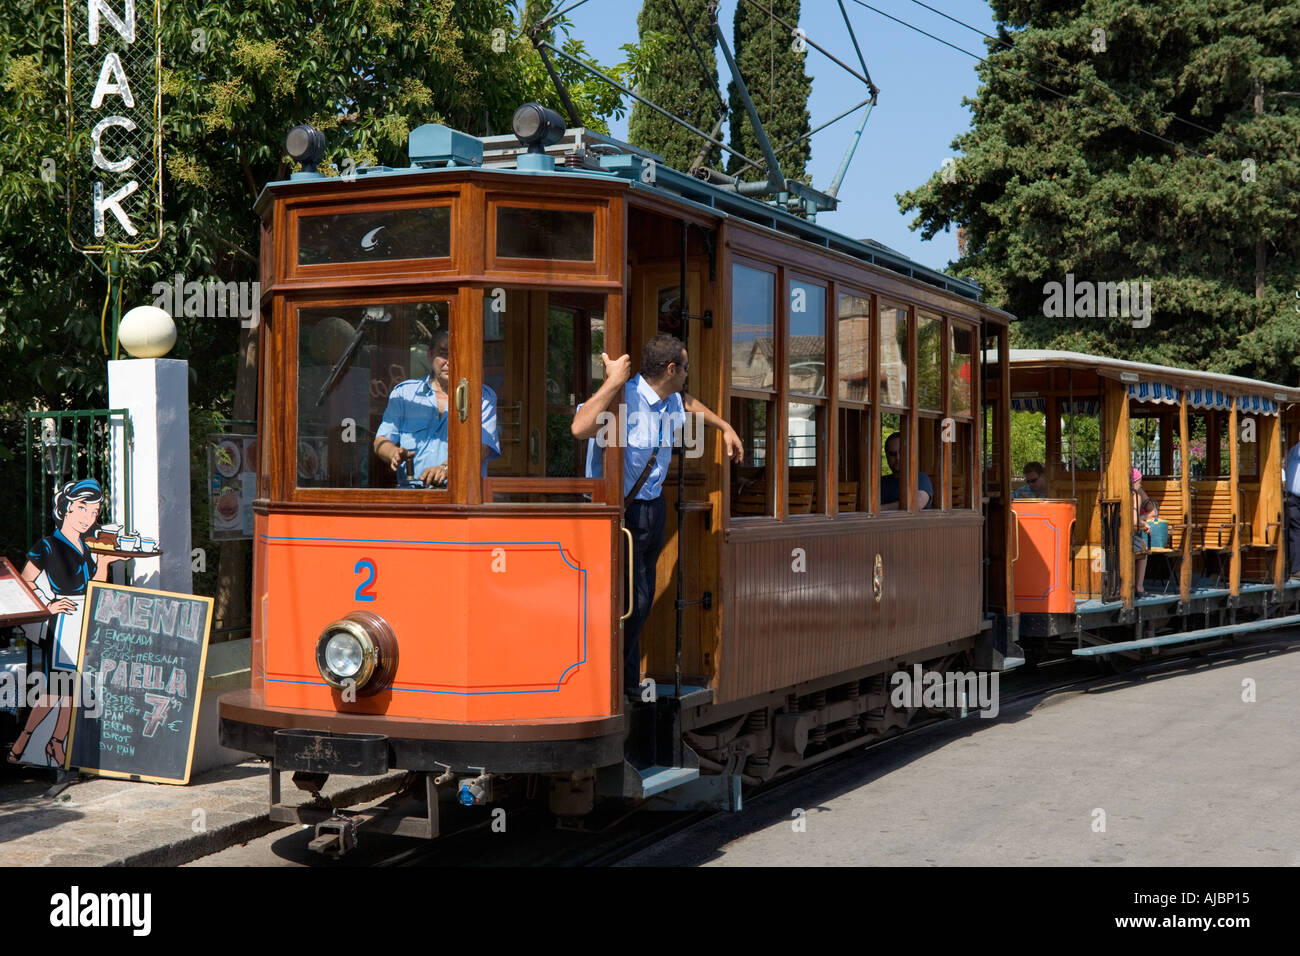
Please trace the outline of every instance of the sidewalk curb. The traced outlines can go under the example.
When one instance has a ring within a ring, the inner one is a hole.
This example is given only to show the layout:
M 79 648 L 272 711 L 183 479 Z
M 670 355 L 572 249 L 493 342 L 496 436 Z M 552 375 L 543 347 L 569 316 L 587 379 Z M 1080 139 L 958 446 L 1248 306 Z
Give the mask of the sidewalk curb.
M 263 836 L 276 830 L 291 828 L 293 824 L 277 823 L 270 820 L 268 811 L 257 816 L 223 826 L 103 864 L 106 867 L 170 867 L 179 866 Z M 341 808 L 371 801 L 397 791 L 407 774 L 403 771 L 389 774 L 329 795 L 329 799 L 333 806 Z

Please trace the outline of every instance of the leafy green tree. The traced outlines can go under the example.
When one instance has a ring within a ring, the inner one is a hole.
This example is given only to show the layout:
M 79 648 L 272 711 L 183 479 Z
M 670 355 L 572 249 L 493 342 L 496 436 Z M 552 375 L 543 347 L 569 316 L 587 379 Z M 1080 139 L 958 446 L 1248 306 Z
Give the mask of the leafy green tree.
M 722 107 L 718 86 L 714 36 L 706 0 L 645 0 L 637 20 L 644 65 L 636 74 L 638 94 L 719 139 Z M 688 170 L 697 165 L 714 166 L 721 152 L 690 131 L 639 102 L 634 102 L 629 118 L 629 142 L 661 155 L 673 169 Z M 683 18 L 689 27 L 690 37 L 682 24 Z
M 1300 369 L 1300 325 L 1293 310 L 1300 285 L 1300 151 L 1300 99 L 1282 94 L 1300 90 L 1299 5 L 1280 2 L 1172 0 L 1139 7 L 1124 0 L 992 0 L 1000 42 L 990 41 L 988 63 L 977 68 L 982 84 L 972 106 L 972 128 L 952 142 L 961 158 L 898 200 L 927 238 L 954 225 L 963 225 L 967 247 L 953 268 L 980 281 L 989 301 L 1023 317 L 1013 328 L 1014 344 L 1066 349 L 1294 382 Z M 1132 318 L 1045 317 L 1049 282 L 1064 282 L 1068 272 L 1076 282 L 1151 282 L 1151 325 Z M 1266 262 L 1262 297 L 1256 298 L 1256 243 L 1262 239 Z M 1255 77 L 1263 90 L 1256 113 Z
M 773 148 L 777 150 L 811 131 L 810 116 L 807 106 L 812 80 L 805 70 L 806 48 L 801 38 L 777 22 L 777 17 L 792 25 L 798 24 L 801 0 L 771 0 L 771 4 L 740 1 L 736 11 L 734 23 L 734 58 Z M 729 86 L 730 120 L 730 144 L 752 160 L 763 163 L 763 155 L 734 79 Z M 776 154 L 783 174 L 790 179 L 804 179 L 811 154 L 811 139 L 805 139 Z M 735 175 L 750 170 L 745 178 L 752 178 L 753 169 L 732 155 L 727 170 Z

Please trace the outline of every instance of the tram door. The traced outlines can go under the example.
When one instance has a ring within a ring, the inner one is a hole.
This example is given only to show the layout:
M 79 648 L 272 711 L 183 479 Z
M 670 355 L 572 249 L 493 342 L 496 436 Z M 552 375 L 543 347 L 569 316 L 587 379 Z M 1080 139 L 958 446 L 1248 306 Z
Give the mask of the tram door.
M 708 502 L 711 491 L 721 489 L 721 472 L 711 463 L 718 436 L 710 429 L 701 436 L 704 452 L 698 456 L 675 454 L 663 489 L 667 505 L 664 545 L 657 568 L 655 600 L 641 638 L 644 672 L 657 681 L 672 680 L 676 664 L 676 600 L 679 571 L 684 571 L 685 601 L 697 601 L 704 590 L 716 590 L 717 561 L 716 530 L 705 512 L 685 511 L 681 541 L 678 536 L 678 467 L 683 468 L 685 502 Z M 627 320 L 627 339 L 634 372 L 640 372 L 640 350 L 657 333 L 671 334 L 685 341 L 690 359 L 686 391 L 705 400 L 715 387 L 720 363 L 711 358 L 716 347 L 700 319 L 682 318 L 680 224 L 662 217 L 634 214 L 629 234 L 632 245 Z M 685 684 L 707 684 L 714 667 L 711 613 L 692 603 L 684 609 L 682 627 L 682 673 Z M 694 234 L 687 266 L 687 312 L 697 316 L 713 307 L 707 265 Z M 643 216 L 647 224 L 638 230 L 636 221 Z

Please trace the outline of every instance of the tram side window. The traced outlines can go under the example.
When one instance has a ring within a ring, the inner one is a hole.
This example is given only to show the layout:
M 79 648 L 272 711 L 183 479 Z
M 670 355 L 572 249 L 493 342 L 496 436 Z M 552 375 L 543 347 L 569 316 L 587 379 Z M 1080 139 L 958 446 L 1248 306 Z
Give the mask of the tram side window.
M 917 321 L 917 408 L 937 412 L 943 411 L 944 393 L 941 357 L 943 322 L 936 317 L 918 312 Z
M 869 511 L 869 466 L 871 449 L 870 434 L 870 409 L 840 407 L 838 411 L 837 445 L 838 449 L 837 477 L 838 513 L 863 512 Z
M 972 348 L 974 340 L 974 331 L 954 321 L 951 326 L 949 365 L 949 414 L 967 416 L 972 415 Z
M 908 364 L 908 318 L 906 309 L 898 306 L 882 304 L 880 308 L 879 346 L 880 364 L 880 404 L 906 407 L 908 403 L 907 374 Z
M 864 294 L 842 292 L 838 298 L 836 382 L 839 402 L 836 446 L 838 450 L 836 483 L 839 513 L 870 511 L 869 463 L 873 445 L 870 441 L 870 402 L 872 398 L 870 363 L 870 346 L 871 298 Z
M 732 398 L 729 421 L 736 430 L 746 451 L 745 462 L 731 464 L 731 513 L 733 517 L 773 516 L 772 471 L 769 467 L 768 451 L 772 446 L 772 419 L 770 413 L 772 403 L 759 400 Z
M 948 442 L 951 461 L 950 507 L 963 509 L 974 508 L 975 497 L 972 479 L 974 456 L 974 427 L 972 389 L 974 329 L 950 319 L 948 389 L 948 410 L 951 433 L 942 437 Z
M 987 330 L 981 337 L 980 344 L 983 357 L 980 367 L 982 378 L 982 411 L 983 419 L 981 457 L 980 465 L 983 487 L 983 496 L 992 498 L 1001 496 L 1001 443 L 1008 441 L 1008 436 L 1004 435 L 1000 426 L 1001 403 L 997 397 L 1001 392 L 1000 386 L 1002 353 L 1000 335 Z
M 942 422 L 939 417 L 921 414 L 918 417 L 918 464 L 920 473 L 924 476 L 920 483 L 921 488 L 927 479 L 932 489 L 931 500 L 927 507 L 933 509 L 938 509 L 944 506 L 942 495 L 943 477 L 943 449 L 944 443 Z
M 910 416 L 904 413 L 884 412 L 881 416 L 880 444 L 882 457 L 880 496 L 881 511 L 910 510 L 913 500 L 920 491 L 926 492 L 928 499 L 925 508 L 938 507 L 934 486 L 924 467 L 920 471 L 920 477 L 910 481 L 908 477 L 910 466 L 909 423 Z M 923 450 L 919 458 L 924 463 L 927 453 Z
M 957 420 L 952 423 L 954 430 L 953 436 L 954 441 L 950 443 L 951 453 L 951 507 L 955 509 L 968 509 L 974 506 L 971 476 L 970 472 L 973 456 L 974 426 L 972 422 Z
M 440 423 L 431 408 L 437 394 L 430 372 L 438 364 L 442 380 L 450 377 L 450 360 L 430 358 L 431 348 L 443 356 L 449 343 L 450 307 L 446 301 L 304 308 L 298 312 L 298 368 L 296 478 L 298 487 L 361 488 L 394 487 L 400 479 L 373 448 L 394 395 L 406 413 L 397 423 L 394 442 L 413 452 L 417 469 L 445 463 L 447 459 L 445 410 Z
M 789 321 L 787 430 L 788 454 L 788 513 L 792 515 L 827 512 L 822 492 L 827 444 L 826 323 L 827 290 L 824 286 L 808 281 L 791 279 L 789 283 Z
M 730 513 L 734 518 L 776 515 L 773 496 L 774 468 L 785 465 L 779 453 L 773 460 L 771 452 L 774 447 L 776 398 L 775 272 L 734 263 L 732 269 L 732 352 L 730 422 L 737 431 L 746 450 L 745 461 L 731 464 L 730 487 Z
M 599 294 L 554 290 L 497 289 L 485 291 L 483 311 L 483 380 L 498 394 L 501 456 L 489 464 L 488 478 L 529 478 L 582 479 L 588 477 L 589 443 L 572 439 L 570 428 L 578 405 L 586 400 L 604 380 L 604 365 L 600 357 L 605 348 L 605 297 Z M 584 491 L 497 491 L 492 492 L 493 502 L 585 501 Z M 590 462 L 593 478 L 603 474 L 603 453 L 598 446 Z

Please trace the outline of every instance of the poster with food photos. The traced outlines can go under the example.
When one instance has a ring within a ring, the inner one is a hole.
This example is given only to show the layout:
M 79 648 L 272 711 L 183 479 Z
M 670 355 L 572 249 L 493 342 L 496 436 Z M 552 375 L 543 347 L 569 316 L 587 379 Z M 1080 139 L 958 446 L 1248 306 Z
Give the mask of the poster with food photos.
M 251 538 L 253 530 L 253 501 L 256 497 L 257 485 L 258 439 L 254 436 L 240 434 L 221 433 L 210 436 L 207 446 L 208 456 L 211 535 L 212 540 L 234 540 Z

